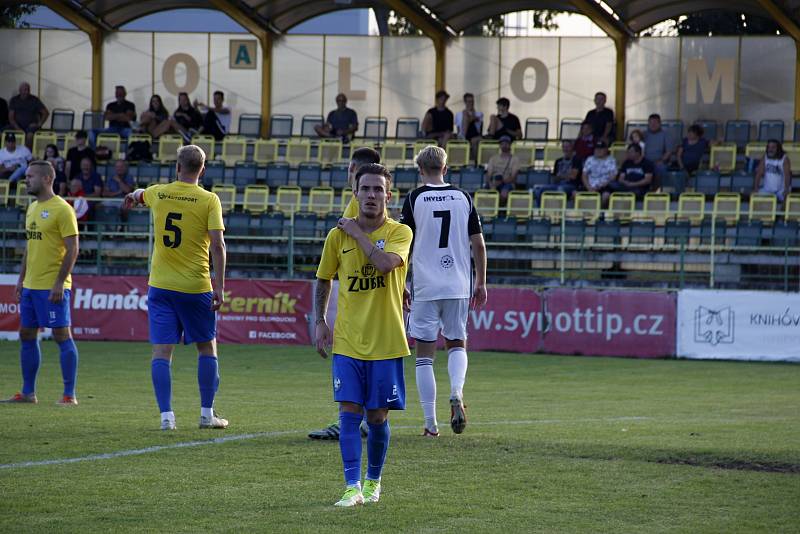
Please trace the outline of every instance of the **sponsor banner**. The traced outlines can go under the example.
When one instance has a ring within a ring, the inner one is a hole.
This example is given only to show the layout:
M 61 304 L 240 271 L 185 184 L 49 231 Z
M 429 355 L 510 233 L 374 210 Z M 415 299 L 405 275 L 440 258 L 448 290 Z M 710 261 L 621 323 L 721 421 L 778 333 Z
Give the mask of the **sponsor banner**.
M 675 354 L 675 294 L 654 292 L 554 289 L 545 291 L 546 310 L 544 314 L 545 323 L 549 326 L 544 333 L 541 350 L 549 353 L 650 358 L 671 356 Z
M 546 326 L 545 318 L 542 313 L 541 294 L 532 289 L 518 288 L 489 287 L 487 307 L 480 310 L 470 310 L 468 321 L 468 350 L 495 350 L 528 353 L 536 352 L 540 347 L 542 336 Z
M 800 362 L 800 294 L 759 291 L 734 291 L 682 290 L 678 297 L 678 312 L 677 353 L 679 357 L 695 359 L 721 359 Z
M 228 280 L 226 284 L 225 303 L 217 316 L 218 340 L 223 343 L 309 344 L 308 319 L 312 306 L 311 282 L 302 281 Z M 147 290 L 147 277 L 136 277 L 73 276 L 72 321 L 74 338 L 82 340 L 148 341 Z M 0 278 L 0 339 L 18 339 L 19 311 L 14 292 L 17 276 L 3 274 Z

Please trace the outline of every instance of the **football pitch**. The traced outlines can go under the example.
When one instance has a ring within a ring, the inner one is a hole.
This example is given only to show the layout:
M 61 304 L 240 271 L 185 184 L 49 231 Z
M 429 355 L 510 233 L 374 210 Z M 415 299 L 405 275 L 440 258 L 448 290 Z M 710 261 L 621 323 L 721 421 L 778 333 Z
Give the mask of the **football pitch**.
M 43 360 L 38 387 L 39 405 L 0 405 L 0 532 L 591 532 L 797 532 L 800 509 L 800 366 L 784 364 L 643 360 L 487 353 L 472 353 L 465 390 L 469 426 L 459 437 L 450 432 L 446 356 L 440 351 L 436 364 L 441 438 L 423 438 L 412 358 L 406 360 L 407 411 L 391 413 L 392 436 L 379 504 L 340 510 L 331 506 L 343 493 L 341 460 L 337 442 L 310 441 L 306 433 L 334 421 L 336 409 L 331 400 L 330 365 L 309 348 L 225 345 L 220 350 L 221 387 L 215 404 L 231 424 L 225 431 L 198 430 L 199 403 L 194 349 L 180 347 L 173 364 L 173 404 L 179 430 L 161 433 L 150 380 L 149 346 L 137 343 L 79 343 L 78 407 L 63 408 L 54 405 L 61 392 L 57 349 L 52 341 L 42 343 Z M 9 396 L 19 389 L 18 345 L 0 341 L 0 395 Z

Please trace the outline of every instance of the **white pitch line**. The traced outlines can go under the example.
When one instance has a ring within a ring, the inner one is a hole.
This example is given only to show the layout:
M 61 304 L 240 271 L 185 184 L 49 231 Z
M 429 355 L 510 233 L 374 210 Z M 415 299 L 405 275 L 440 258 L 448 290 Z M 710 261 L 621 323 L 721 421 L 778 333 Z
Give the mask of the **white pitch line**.
M 252 439 L 276 437 L 302 433 L 306 431 L 292 430 L 254 433 L 234 435 L 210 439 L 147 447 L 79 457 L 23 462 L 7 464 L 0 464 L 0 469 L 13 469 L 44 466 L 69 464 L 82 462 L 113 459 L 122 457 L 143 455 L 168 450 L 219 444 Z M 640 421 L 652 419 L 647 417 L 628 416 L 630 417 L 575 419 L 571 420 L 560 419 L 472 422 L 469 426 L 491 426 L 545 424 Z M 394 426 L 391 428 L 400 430 L 409 429 L 417 429 L 419 425 Z

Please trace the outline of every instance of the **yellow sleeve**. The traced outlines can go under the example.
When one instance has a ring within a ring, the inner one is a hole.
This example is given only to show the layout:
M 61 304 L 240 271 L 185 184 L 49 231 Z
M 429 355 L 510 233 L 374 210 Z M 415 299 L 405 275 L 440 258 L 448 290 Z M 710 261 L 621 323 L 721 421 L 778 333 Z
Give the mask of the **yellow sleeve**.
M 339 263 L 338 253 L 340 238 L 342 231 L 338 229 L 332 229 L 328 234 L 325 241 L 323 251 L 316 275 L 318 279 L 331 280 L 338 271 Z
M 74 210 L 69 206 L 65 206 L 65 209 L 61 210 L 59 217 L 58 224 L 59 231 L 62 238 L 78 235 L 78 228 L 76 215 Z
M 142 199 L 147 206 L 152 207 L 152 202 L 156 197 L 157 190 L 160 186 L 160 184 L 155 184 L 147 187 L 144 192 Z
M 402 260 L 404 264 L 407 262 L 413 237 L 413 233 L 410 227 L 404 224 L 397 224 L 394 229 L 388 237 L 384 246 L 384 252 L 397 254 Z
M 221 203 L 221 202 L 217 194 L 213 194 L 209 202 L 208 217 L 207 226 L 208 230 L 223 230 L 225 229 L 223 221 Z
M 348 218 L 356 218 L 359 213 L 359 205 L 358 200 L 353 195 L 347 206 L 344 212 L 343 217 Z

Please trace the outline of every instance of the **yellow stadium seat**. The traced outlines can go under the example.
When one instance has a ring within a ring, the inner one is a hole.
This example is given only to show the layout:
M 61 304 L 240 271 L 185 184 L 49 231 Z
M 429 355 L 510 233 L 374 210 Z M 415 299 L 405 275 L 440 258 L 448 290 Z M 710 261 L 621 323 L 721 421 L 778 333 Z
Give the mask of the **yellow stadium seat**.
M 746 145 L 745 150 L 745 157 L 753 159 L 762 159 L 766 150 L 766 142 L 751 142 Z
M 310 140 L 303 138 L 297 139 L 290 139 L 287 143 L 285 156 L 285 160 L 290 166 L 295 167 L 302 163 L 310 161 L 310 149 L 311 147 Z
M 740 219 L 741 197 L 739 193 L 729 192 L 720 192 L 715 195 L 713 203 L 713 217 L 716 219 L 724 219 L 728 225 L 736 225 Z
M 183 146 L 184 142 L 182 135 L 166 134 L 159 137 L 159 146 L 157 159 L 162 162 L 173 162 L 177 160 L 177 151 Z
M 525 220 L 531 218 L 533 206 L 533 195 L 531 191 L 511 191 L 508 196 L 507 207 L 507 215 L 510 217 L 514 217 L 520 220 Z
M 386 141 L 381 148 L 381 156 L 382 164 L 388 168 L 392 169 L 398 165 L 403 165 L 406 161 L 406 153 L 407 147 L 405 142 L 398 142 Z
M 646 194 L 644 198 L 643 214 L 643 218 L 653 220 L 657 226 L 663 226 L 670 217 L 671 211 L 671 199 L 669 193 L 656 193 L 652 192 Z
M 723 173 L 735 171 L 736 163 L 736 144 L 722 144 L 724 145 L 712 146 L 711 148 L 709 165 L 711 169 L 717 169 Z
M 225 166 L 232 167 L 239 161 L 245 161 L 246 159 L 247 140 L 245 137 L 235 136 L 224 136 L 222 147 L 222 152 L 219 158 L 224 162 Z
M 396 218 L 398 216 L 403 204 L 403 198 L 398 188 L 391 188 L 391 198 L 388 202 L 387 206 L 387 210 L 389 210 L 392 217 Z
M 546 144 L 543 151 L 543 167 L 546 169 L 552 169 L 555 163 L 555 161 L 563 156 L 563 152 L 561 144 Z
M 413 147 L 413 154 L 412 159 L 416 157 L 422 149 L 428 146 L 437 146 L 437 143 L 435 141 L 427 139 L 419 139 L 414 142 Z
M 19 208 L 27 208 L 31 201 L 31 196 L 27 192 L 27 187 L 25 181 L 18 181 L 15 196 L 15 206 Z
M 256 214 L 265 212 L 267 210 L 269 194 L 269 187 L 264 185 L 248 185 L 245 187 L 244 194 L 243 207 L 245 211 Z
M 499 142 L 494 140 L 481 140 L 478 146 L 477 165 L 488 165 L 489 159 L 500 151 Z
M 333 210 L 335 192 L 333 188 L 329 187 L 312 187 L 309 194 L 307 211 L 313 212 L 320 216 L 324 216 Z
M 470 161 L 470 144 L 468 141 L 456 140 L 451 140 L 446 144 L 446 149 L 448 165 L 451 168 L 456 168 L 468 166 Z
M 678 218 L 684 220 L 689 220 L 693 224 L 700 224 L 704 218 L 705 210 L 705 197 L 704 193 L 686 192 L 680 195 L 678 209 Z
M 25 145 L 25 133 L 21 130 L 3 130 L 3 135 L 0 135 L 0 149 L 5 148 L 6 144 L 6 136 L 11 133 L 13 133 L 18 145 Z
M 353 191 L 348 187 L 346 187 L 341 190 L 339 206 L 341 214 L 344 214 L 346 208 L 353 197 Z
M 112 159 L 116 159 L 120 153 L 121 139 L 118 134 L 110 133 L 100 133 L 96 139 L 96 147 L 106 147 L 110 151 Z
M 775 222 L 777 209 L 777 196 L 770 194 L 757 193 L 750 196 L 749 201 L 749 217 L 750 221 L 759 220 L 766 225 L 771 225 Z
M 610 196 L 609 200 L 608 215 L 610 219 L 618 220 L 624 223 L 630 222 L 634 215 L 636 199 L 635 194 L 628 192 L 613 192 Z
M 617 163 L 617 167 L 620 168 L 627 158 L 627 145 L 614 143 L 609 150 L 611 156 L 615 159 Z
M 279 211 L 290 214 L 300 211 L 302 194 L 301 188 L 297 186 L 280 186 L 277 191 L 276 203 L 275 208 Z
M 318 161 L 324 166 L 329 166 L 343 160 L 343 144 L 341 140 L 337 139 L 322 139 L 318 146 Z
M 787 222 L 792 220 L 800 222 L 800 193 L 792 193 L 786 196 L 785 203 L 785 210 L 784 217 Z
M 800 143 L 788 143 L 783 146 L 785 154 L 789 158 L 790 162 L 791 172 L 796 175 L 800 170 Z
M 555 223 L 560 222 L 566 211 L 567 200 L 567 196 L 564 192 L 556 191 L 546 191 L 542 193 L 540 200 L 540 215 Z
M 498 217 L 499 207 L 499 192 L 495 190 L 480 190 L 475 193 L 474 200 L 474 206 L 480 216 L 485 219 L 492 219 Z
M 601 197 L 600 193 L 596 192 L 581 191 L 576 193 L 575 197 L 573 214 L 577 217 L 586 220 L 589 224 L 593 224 L 600 216 L 601 201 Z
M 533 167 L 535 163 L 536 149 L 536 144 L 529 141 L 514 141 L 511 150 L 512 154 L 518 158 L 521 167 Z
M 211 191 L 219 196 L 223 212 L 225 213 L 233 210 L 236 204 L 236 186 L 230 185 L 214 184 Z
M 199 147 L 204 151 L 206 158 L 211 160 L 215 159 L 215 153 L 216 141 L 214 137 L 210 135 L 196 134 L 191 137 L 191 144 L 195 145 Z
M 253 151 L 253 161 L 259 164 L 266 164 L 274 162 L 278 160 L 278 151 L 279 145 L 277 140 L 273 139 L 268 140 L 258 139 L 254 142 Z
M 57 146 L 58 138 L 57 132 L 40 130 L 35 132 L 33 137 L 32 154 L 34 159 L 43 159 L 45 155 L 46 146 L 52 144 Z
M 69 149 L 76 146 L 75 136 L 77 132 L 73 131 L 62 133 L 57 136 L 61 140 L 60 147 L 64 147 L 59 149 L 65 156 Z
M 9 198 L 8 199 L 10 188 L 10 182 L 7 180 L 0 180 L 0 206 L 7 206 Z

